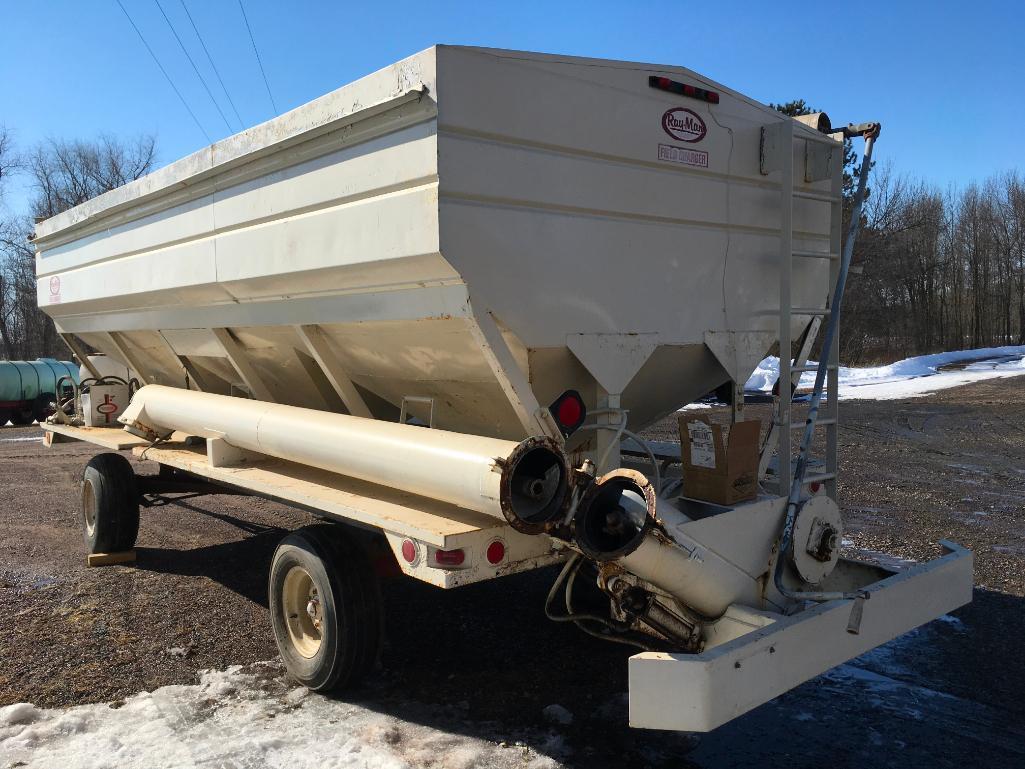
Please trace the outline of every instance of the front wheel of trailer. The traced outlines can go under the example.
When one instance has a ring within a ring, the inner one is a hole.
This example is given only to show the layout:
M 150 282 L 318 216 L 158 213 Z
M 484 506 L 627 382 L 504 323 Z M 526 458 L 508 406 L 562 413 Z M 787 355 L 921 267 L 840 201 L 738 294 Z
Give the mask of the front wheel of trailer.
M 90 554 L 118 552 L 133 549 L 137 538 L 139 525 L 139 511 L 138 490 L 135 474 L 131 464 L 123 455 L 115 453 L 105 453 L 93 457 L 84 468 L 81 484 L 81 512 L 86 546 Z
M 274 552 L 269 579 L 269 605 L 275 641 L 288 672 L 300 683 L 315 691 L 341 689 L 355 684 L 373 668 L 379 655 L 382 632 L 382 608 L 376 576 L 363 550 L 339 524 L 324 524 L 302 528 L 285 537 Z

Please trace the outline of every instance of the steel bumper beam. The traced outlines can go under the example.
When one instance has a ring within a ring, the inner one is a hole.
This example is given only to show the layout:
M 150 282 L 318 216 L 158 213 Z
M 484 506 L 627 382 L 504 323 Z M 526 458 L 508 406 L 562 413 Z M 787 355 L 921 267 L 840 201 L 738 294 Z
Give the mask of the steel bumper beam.
M 847 632 L 852 600 L 837 600 L 819 604 L 791 616 L 780 615 L 779 620 L 699 654 L 641 653 L 629 659 L 629 710 L 631 727 L 706 733 L 812 678 L 971 601 L 973 585 L 973 553 L 951 542 L 941 541 L 945 555 L 866 585 L 871 598 L 866 601 L 859 634 Z M 840 562 L 855 570 L 869 565 L 844 559 Z

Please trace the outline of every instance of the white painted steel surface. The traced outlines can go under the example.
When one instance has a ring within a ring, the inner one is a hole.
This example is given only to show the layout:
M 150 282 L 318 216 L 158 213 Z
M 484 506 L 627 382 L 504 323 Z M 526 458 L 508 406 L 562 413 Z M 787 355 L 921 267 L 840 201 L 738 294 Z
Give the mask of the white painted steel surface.
M 935 560 L 914 566 L 902 573 L 865 584 L 872 596 L 866 603 L 859 634 L 846 632 L 852 604 L 846 599 L 816 605 L 792 616 L 775 615 L 777 620 L 694 656 L 646 651 L 629 659 L 630 723 L 632 727 L 707 732 L 764 703 L 803 682 L 971 601 L 974 556 L 962 547 L 944 541 L 948 554 Z M 858 562 L 841 561 L 841 567 L 869 575 L 874 568 Z
M 234 447 L 334 472 L 371 483 L 408 492 L 506 520 L 501 504 L 503 474 L 517 469 L 504 463 L 522 446 L 517 442 L 481 437 L 245 399 L 189 391 L 152 384 L 137 391 L 119 421 L 131 427 L 159 435 L 179 431 L 186 434 L 224 442 Z
M 579 390 L 592 409 L 605 395 L 597 377 L 607 370 L 637 370 L 623 386 L 621 402 L 636 430 L 726 381 L 730 374 L 705 345 L 706 334 L 728 330 L 750 336 L 767 350 L 777 335 L 780 226 L 779 179 L 759 174 L 760 127 L 789 119 L 689 70 L 677 67 L 438 45 L 36 226 L 38 301 L 59 327 L 139 371 L 147 382 L 194 387 L 221 394 L 240 386 L 262 400 L 341 412 L 355 391 L 376 418 L 393 419 L 404 395 L 433 399 L 436 427 L 511 439 L 539 433 L 535 412 L 569 387 Z M 798 198 L 793 207 L 795 249 L 829 250 L 829 204 Z M 800 260 L 791 289 L 794 305 L 824 306 L 825 260 Z M 687 108 L 707 126 L 705 136 L 693 144 L 675 140 L 662 127 L 664 114 Z M 652 74 L 719 91 L 722 101 L 714 105 L 648 87 Z M 311 328 L 328 360 L 312 351 L 299 327 Z M 804 184 L 799 188 L 828 193 L 830 180 Z M 793 163 L 803 169 L 805 147 L 795 142 Z M 795 123 L 795 136 L 822 137 Z M 795 336 L 807 319 L 793 319 Z

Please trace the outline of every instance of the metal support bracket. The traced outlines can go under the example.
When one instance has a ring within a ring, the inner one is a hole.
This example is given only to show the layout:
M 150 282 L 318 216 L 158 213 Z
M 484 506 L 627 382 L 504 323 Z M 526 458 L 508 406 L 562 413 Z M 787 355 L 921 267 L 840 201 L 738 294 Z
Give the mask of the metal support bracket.
M 179 364 L 186 375 L 188 383 L 193 386 L 199 391 L 206 392 L 210 391 L 204 377 L 187 357 L 178 354 L 164 334 L 158 330 L 157 335 L 169 352 Z
M 782 168 L 782 148 L 786 147 L 789 152 L 791 148 L 790 142 L 784 142 L 783 130 L 787 123 L 782 121 L 761 127 L 760 134 L 760 164 L 759 168 L 761 175 L 768 175 Z
M 138 358 L 130 349 L 126 340 L 122 337 L 121 333 L 112 331 L 106 334 L 113 346 L 121 356 L 126 366 L 135 372 L 144 383 L 153 383 L 157 380 L 152 374 L 148 374 Z
M 88 355 L 79 341 L 72 333 L 63 332 L 58 330 L 58 334 L 72 352 L 78 359 L 81 365 L 83 366 L 90 372 L 91 376 L 97 379 L 101 378 L 101 374 L 95 365 L 89 360 Z
M 479 344 L 492 371 L 527 434 L 533 436 L 540 434 L 556 440 L 561 445 L 565 439 L 551 414 L 537 401 L 529 382 L 510 350 L 493 315 L 486 308 L 471 312 L 470 328 L 475 340 Z
M 309 354 L 317 364 L 351 415 L 368 418 L 374 418 L 363 398 L 328 345 L 323 331 L 319 325 L 312 324 L 292 326 Z
M 407 403 L 416 403 L 428 406 L 428 427 L 433 429 L 434 423 L 434 407 L 435 399 L 431 397 L 421 396 L 403 396 L 401 401 L 399 421 L 400 424 L 406 424 L 408 416 Z
M 210 467 L 217 468 L 232 467 L 246 464 L 263 459 L 267 459 L 265 455 L 239 448 L 228 443 L 223 438 L 207 438 L 207 459 Z
M 228 360 L 239 375 L 248 389 L 256 399 L 271 402 L 275 401 L 271 392 L 253 366 L 244 350 L 227 328 L 212 328 L 211 331 L 221 346 Z
M 839 133 L 810 136 L 804 131 L 798 132 L 793 130 L 793 125 L 783 121 L 761 127 L 760 138 L 760 174 L 767 175 L 784 169 L 783 152 L 793 152 L 793 139 L 804 140 L 805 147 L 804 152 L 805 166 L 803 176 L 804 182 L 810 183 L 831 178 L 833 172 L 834 152 L 842 155 L 843 145 Z

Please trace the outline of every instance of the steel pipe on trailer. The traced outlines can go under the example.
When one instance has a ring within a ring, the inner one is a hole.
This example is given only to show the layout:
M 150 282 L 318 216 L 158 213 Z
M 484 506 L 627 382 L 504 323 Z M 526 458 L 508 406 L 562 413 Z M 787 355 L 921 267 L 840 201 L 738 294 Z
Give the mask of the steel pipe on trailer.
M 140 387 L 119 420 L 133 433 L 154 440 L 167 437 L 174 431 L 209 439 L 219 439 L 236 448 L 299 463 L 466 508 L 501 519 L 523 533 L 541 533 L 563 517 L 569 502 L 569 465 L 560 447 L 548 437 L 536 437 L 516 442 L 221 395 L 211 394 L 158 385 Z
M 691 520 L 671 505 L 660 501 L 651 482 L 640 473 L 629 469 L 619 469 L 602 476 L 585 492 L 575 512 L 574 528 L 576 545 L 584 555 L 600 563 L 613 563 L 665 591 L 705 617 L 718 618 L 737 600 L 754 599 L 761 593 L 759 582 L 705 544 L 690 536 L 684 526 Z

